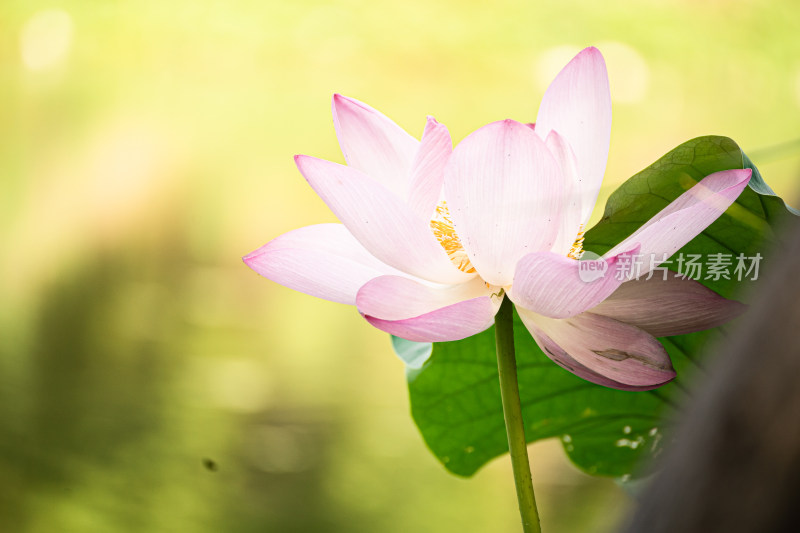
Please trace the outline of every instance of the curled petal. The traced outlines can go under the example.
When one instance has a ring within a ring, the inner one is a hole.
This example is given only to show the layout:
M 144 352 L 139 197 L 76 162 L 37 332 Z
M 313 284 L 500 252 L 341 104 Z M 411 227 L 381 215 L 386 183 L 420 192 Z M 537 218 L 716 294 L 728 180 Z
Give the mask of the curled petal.
M 641 246 L 640 254 L 643 258 L 639 275 L 645 274 L 672 255 L 700 233 L 720 216 L 736 199 L 747 185 L 751 176 L 751 169 L 734 169 L 711 174 L 703 179 L 676 199 L 631 235 L 612 249 L 605 255 L 613 255 L 636 244 Z
M 490 291 L 482 281 L 476 278 L 469 282 L 461 284 L 432 286 L 407 278 L 389 275 L 374 278 L 358 290 L 356 305 L 362 314 L 385 320 L 398 320 L 416 317 L 459 302 L 483 296 L 490 296 Z
M 484 280 L 494 285 L 505 286 L 511 283 L 518 260 L 528 252 L 551 249 L 558 232 L 563 192 L 563 183 L 559 166 L 543 142 L 529 126 L 510 120 L 489 124 L 472 133 L 456 147 L 445 170 L 445 195 L 455 228 L 472 265 Z
M 297 229 L 280 236 L 243 258 L 244 262 L 257 273 L 289 288 L 324 299 L 347 304 L 355 304 L 357 291 L 369 280 L 387 274 L 403 275 L 400 272 L 376 259 L 340 224 L 321 224 Z
M 416 216 L 404 202 L 381 185 L 355 169 L 327 161 L 306 156 L 295 156 L 296 164 L 311 186 L 358 241 L 377 259 L 406 273 L 428 280 L 441 283 L 461 283 L 474 277 L 458 270 L 451 262 L 430 229 L 429 222 Z
M 577 166 L 580 178 L 578 184 L 581 191 L 579 195 L 583 200 L 581 206 L 581 222 L 585 224 L 588 220 L 595 204 L 605 170 L 609 150 L 611 119 L 611 100 L 606 66 L 601 53 L 594 46 L 583 50 L 564 67 L 547 89 L 541 103 L 536 122 L 536 132 L 545 140 L 553 129 L 566 139 L 577 157 Z
M 333 98 L 332 106 L 334 125 L 341 149 L 348 165 L 365 173 L 402 198 L 406 196 L 409 180 L 409 173 L 419 142 L 383 114 L 363 103 L 351 98 L 336 94 Z
M 550 252 L 534 252 L 523 257 L 519 262 L 509 296 L 517 305 L 534 312 L 552 318 L 567 318 L 581 313 L 597 305 L 614 292 L 625 281 L 625 267 L 638 252 L 638 246 L 606 259 L 579 261 Z
M 634 386 L 617 382 L 587 368 L 579 363 L 550 338 L 541 331 L 535 333 L 531 330 L 532 335 L 537 344 L 547 356 L 557 364 L 577 376 L 590 382 L 611 388 L 629 391 L 641 391 L 650 390 L 661 385 Z
M 547 318 L 517 306 L 521 319 L 533 336 L 539 339 L 548 339 L 581 365 L 594 373 L 627 387 L 634 387 L 638 389 L 655 388 L 673 379 L 676 375 L 666 351 L 654 337 L 639 328 L 594 313 L 586 313 L 564 320 Z M 545 352 L 555 360 L 559 360 L 558 351 L 550 348 L 553 353 Z M 549 344 L 543 342 L 543 349 Z
M 416 342 L 444 342 L 458 340 L 480 333 L 492 325 L 499 305 L 498 299 L 488 296 L 482 296 L 473 299 L 459 302 L 416 317 L 400 320 L 385 320 L 365 315 L 366 320 L 375 327 L 393 335 Z
M 603 302 L 591 309 L 592 313 L 603 315 L 639 327 L 656 337 L 680 335 L 711 328 L 721 325 L 738 316 L 748 308 L 745 304 L 724 298 L 696 281 L 683 278 L 672 272 L 667 272 L 667 277 L 655 276 L 648 280 L 643 278 L 624 283 Z

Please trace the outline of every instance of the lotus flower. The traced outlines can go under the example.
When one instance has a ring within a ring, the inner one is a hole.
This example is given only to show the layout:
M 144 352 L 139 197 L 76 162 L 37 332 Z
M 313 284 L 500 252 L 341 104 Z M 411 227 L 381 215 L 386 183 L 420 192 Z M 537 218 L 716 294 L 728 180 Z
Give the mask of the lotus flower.
M 429 116 L 420 142 L 379 112 L 360 102 L 336 94 L 333 99 L 334 124 L 347 166 L 303 155 L 294 158 L 301 173 L 342 223 L 321 224 L 290 231 L 244 257 L 246 264 L 261 275 L 286 286 L 317 297 L 353 305 L 375 327 L 408 340 L 426 342 L 454 341 L 490 328 L 503 297 L 512 299 L 522 320 L 542 350 L 557 363 L 589 381 L 620 389 L 644 390 L 660 386 L 676 376 L 667 353 L 655 337 L 680 334 L 716 326 L 739 314 L 743 305 L 725 299 L 696 282 L 672 275 L 667 279 L 643 276 L 660 261 L 644 262 L 638 279 L 628 281 L 616 273 L 636 255 L 666 259 L 721 215 L 749 182 L 750 170 L 723 171 L 705 177 L 596 262 L 607 274 L 586 282 L 578 273 L 583 229 L 593 209 L 605 169 L 610 139 L 611 105 L 605 62 L 597 48 L 585 48 L 562 70 L 545 93 L 535 126 L 507 120 L 485 125 L 462 140 L 453 151 L 448 129 Z

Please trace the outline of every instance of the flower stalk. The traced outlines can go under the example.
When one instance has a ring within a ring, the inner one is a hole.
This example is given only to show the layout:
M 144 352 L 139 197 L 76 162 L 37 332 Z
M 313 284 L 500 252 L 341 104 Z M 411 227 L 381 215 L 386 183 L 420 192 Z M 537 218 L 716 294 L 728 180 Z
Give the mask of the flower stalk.
M 510 299 L 505 297 L 495 318 L 496 349 L 502 402 L 511 460 L 519 507 L 524 533 L 542 533 L 532 482 L 532 475 L 530 467 L 519 393 L 513 331 L 513 305 Z

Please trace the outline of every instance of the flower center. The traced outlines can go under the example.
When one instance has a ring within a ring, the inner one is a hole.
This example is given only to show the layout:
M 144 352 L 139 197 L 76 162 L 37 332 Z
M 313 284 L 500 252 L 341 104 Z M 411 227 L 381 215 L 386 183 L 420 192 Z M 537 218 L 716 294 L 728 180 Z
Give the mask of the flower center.
M 584 238 L 585 232 L 583 228 L 583 223 L 580 226 L 575 240 L 571 247 L 570 251 L 566 255 L 571 258 L 576 260 L 580 260 L 584 252 L 582 245 L 583 245 Z
M 455 230 L 450 213 L 445 201 L 443 200 L 436 206 L 434 217 L 430 222 L 430 226 L 435 236 L 447 254 L 453 264 L 461 271 L 467 273 L 474 273 L 475 269 L 471 264 L 460 240 Z

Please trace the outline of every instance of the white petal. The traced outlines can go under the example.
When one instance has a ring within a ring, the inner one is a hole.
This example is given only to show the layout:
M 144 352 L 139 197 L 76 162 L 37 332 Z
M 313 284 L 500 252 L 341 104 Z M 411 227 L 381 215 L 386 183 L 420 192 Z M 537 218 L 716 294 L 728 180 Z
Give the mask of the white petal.
M 416 216 L 405 203 L 381 185 L 355 169 L 327 161 L 306 156 L 295 156 L 296 164 L 311 186 L 358 241 L 373 255 L 381 261 L 406 273 L 428 280 L 441 283 L 461 283 L 473 277 L 458 270 L 451 262 L 430 229 L 429 222 Z
M 581 220 L 584 224 L 588 221 L 598 194 L 606 166 L 609 148 L 611 123 L 611 100 L 606 66 L 601 53 L 594 46 L 583 50 L 561 71 L 546 91 L 540 106 L 536 122 L 536 132 L 545 140 L 553 129 L 566 139 L 576 155 L 580 177 L 579 185 L 582 191 L 580 195 L 583 199 Z
M 287 287 L 314 296 L 351 305 L 355 304 L 357 291 L 369 280 L 387 274 L 402 275 L 401 273 L 376 259 L 340 224 L 321 224 L 297 229 L 280 236 L 243 258 L 244 262 L 257 273 Z
M 472 133 L 456 147 L 445 170 L 445 195 L 455 227 L 472 265 L 483 279 L 494 285 L 505 286 L 511 283 L 518 260 L 527 253 L 551 249 L 557 235 L 563 195 L 563 183 L 559 166 L 543 142 L 530 127 L 510 120 L 489 124 Z
M 333 98 L 332 107 L 334 123 L 340 146 L 348 165 L 365 173 L 402 198 L 406 197 L 410 176 L 411 167 L 419 142 L 383 114 L 360 101 L 337 94 Z

